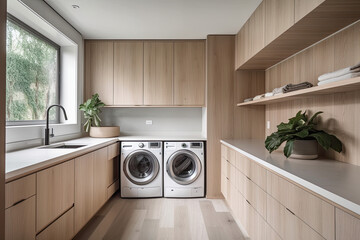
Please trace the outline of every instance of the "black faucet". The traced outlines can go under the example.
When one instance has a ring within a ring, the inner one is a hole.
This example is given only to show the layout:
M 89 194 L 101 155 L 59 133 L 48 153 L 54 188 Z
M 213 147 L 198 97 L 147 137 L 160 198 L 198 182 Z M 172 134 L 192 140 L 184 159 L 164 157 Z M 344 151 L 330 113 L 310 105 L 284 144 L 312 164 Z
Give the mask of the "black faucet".
M 45 137 L 45 145 L 49 145 L 49 137 L 50 139 L 49 130 L 49 111 L 51 108 L 56 106 L 57 107 L 61 108 L 64 114 L 65 120 L 68 120 L 66 112 L 63 106 L 56 104 L 52 105 L 47 108 L 46 120 Z

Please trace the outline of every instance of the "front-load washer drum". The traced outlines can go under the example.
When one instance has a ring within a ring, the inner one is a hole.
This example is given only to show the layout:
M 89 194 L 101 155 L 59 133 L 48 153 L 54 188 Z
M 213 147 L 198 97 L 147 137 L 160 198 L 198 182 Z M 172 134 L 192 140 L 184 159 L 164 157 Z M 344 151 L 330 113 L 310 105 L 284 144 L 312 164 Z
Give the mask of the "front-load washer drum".
M 133 183 L 139 185 L 145 185 L 151 182 L 155 179 L 159 172 L 159 163 L 157 159 L 154 154 L 149 151 L 145 150 L 137 150 L 130 153 L 125 159 L 123 169 L 126 177 Z
M 179 150 L 174 153 L 168 158 L 166 169 L 169 177 L 177 183 L 183 185 L 187 185 L 193 183 L 199 176 L 201 172 L 201 168 L 202 168 L 200 160 L 195 153 L 188 150 Z

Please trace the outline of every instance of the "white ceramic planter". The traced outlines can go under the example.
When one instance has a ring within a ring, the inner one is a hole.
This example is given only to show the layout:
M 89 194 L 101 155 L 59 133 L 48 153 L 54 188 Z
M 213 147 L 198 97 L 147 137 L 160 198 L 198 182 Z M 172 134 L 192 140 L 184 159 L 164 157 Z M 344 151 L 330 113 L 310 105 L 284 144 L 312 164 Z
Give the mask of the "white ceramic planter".
M 118 126 L 114 126 L 110 127 L 91 127 L 90 130 L 90 137 L 99 138 L 103 138 L 118 137 L 120 134 L 120 127 Z
M 301 159 L 310 160 L 319 158 L 318 157 L 318 144 L 316 140 L 295 140 L 294 142 L 292 154 L 291 153 L 290 158 Z

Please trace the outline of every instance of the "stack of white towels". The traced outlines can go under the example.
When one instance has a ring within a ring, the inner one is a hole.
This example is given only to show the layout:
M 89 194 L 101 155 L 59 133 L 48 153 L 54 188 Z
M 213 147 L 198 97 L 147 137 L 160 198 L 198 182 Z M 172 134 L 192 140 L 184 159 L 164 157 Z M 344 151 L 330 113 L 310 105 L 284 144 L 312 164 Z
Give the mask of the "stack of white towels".
M 352 78 L 359 77 L 360 75 L 360 63 L 357 64 L 353 66 L 338 70 L 334 72 L 324 74 L 318 77 L 318 84 L 319 86 L 335 82 Z

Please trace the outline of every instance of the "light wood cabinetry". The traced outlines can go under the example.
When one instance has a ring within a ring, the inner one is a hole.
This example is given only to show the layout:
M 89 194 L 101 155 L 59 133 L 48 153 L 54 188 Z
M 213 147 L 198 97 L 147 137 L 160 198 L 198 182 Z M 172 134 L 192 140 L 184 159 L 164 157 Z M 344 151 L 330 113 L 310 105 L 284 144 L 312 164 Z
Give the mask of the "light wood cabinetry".
M 94 209 L 93 193 L 94 189 L 93 185 L 94 183 L 94 174 L 93 176 L 94 168 L 94 153 L 89 153 L 75 159 L 75 218 L 74 216 L 75 222 L 75 231 L 76 233 L 90 220 L 93 215 Z
M 310 193 L 284 179 L 279 176 L 268 171 L 267 176 L 267 192 L 275 199 L 295 214 L 299 218 L 301 219 L 323 236 L 325 238 L 331 240 L 335 239 L 335 207 Z
M 74 202 L 74 160 L 71 160 L 53 167 L 41 171 L 36 174 L 37 180 L 37 188 L 36 201 L 37 207 L 36 216 L 36 225 L 37 233 L 43 229 L 58 217 L 73 206 Z
M 107 105 L 113 105 L 114 101 L 114 88 L 113 83 L 114 63 L 113 65 L 114 56 L 113 41 L 85 41 L 85 66 L 86 98 L 90 98 L 92 94 L 98 93 L 102 101 Z
M 251 57 L 258 53 L 259 51 L 265 47 L 265 1 L 262 1 L 258 7 L 254 12 L 249 19 L 249 27 L 248 32 L 249 36 L 249 40 L 247 41 L 250 45 L 250 52 L 248 57 Z
M 93 207 L 95 212 L 94 213 L 103 206 L 107 199 L 108 177 L 108 171 L 107 167 L 108 157 L 108 150 L 107 148 L 103 148 L 94 152 L 94 161 L 93 166 L 94 164 L 93 181 L 93 188 L 94 186 L 93 195 Z
M 75 234 L 74 233 L 74 206 L 54 222 L 46 228 L 46 229 L 36 236 L 36 240 L 68 240 L 72 239 Z
M 247 21 L 240 30 L 237 34 L 235 40 L 236 38 L 235 47 L 235 70 L 237 69 L 247 61 L 250 57 L 250 50 L 249 31 L 249 21 Z
M 115 41 L 114 44 L 114 105 L 143 105 L 144 82 L 143 75 L 143 65 L 144 61 L 143 57 L 144 45 L 143 41 Z
M 174 105 L 184 105 L 205 106 L 205 47 L 205 41 L 201 40 L 197 41 L 176 41 L 174 44 Z
M 35 239 L 35 200 L 36 196 L 32 196 L 26 200 L 5 210 L 5 240 L 30 239 Z
M 30 197 L 36 194 L 36 176 L 37 175 L 34 174 L 27 176 L 9 183 L 5 184 L 5 208 L 8 208 L 20 202 L 25 200 Z
M 107 147 L 108 152 L 107 171 L 107 185 L 108 187 L 114 183 L 115 181 L 119 179 L 119 157 L 120 145 L 118 142 Z
M 173 47 L 174 43 L 170 41 L 146 41 L 144 44 L 144 105 L 167 105 L 169 106 L 173 104 Z
M 265 26 L 265 41 L 266 45 L 270 43 L 279 36 L 291 27 L 294 23 L 294 0 L 264 0 L 265 2 L 266 15 Z
M 336 239 L 339 240 L 350 240 L 359 239 L 360 233 L 360 219 L 356 218 L 345 212 L 337 208 L 336 209 Z
M 297 22 L 325 1 L 326 0 L 295 0 L 295 22 Z

